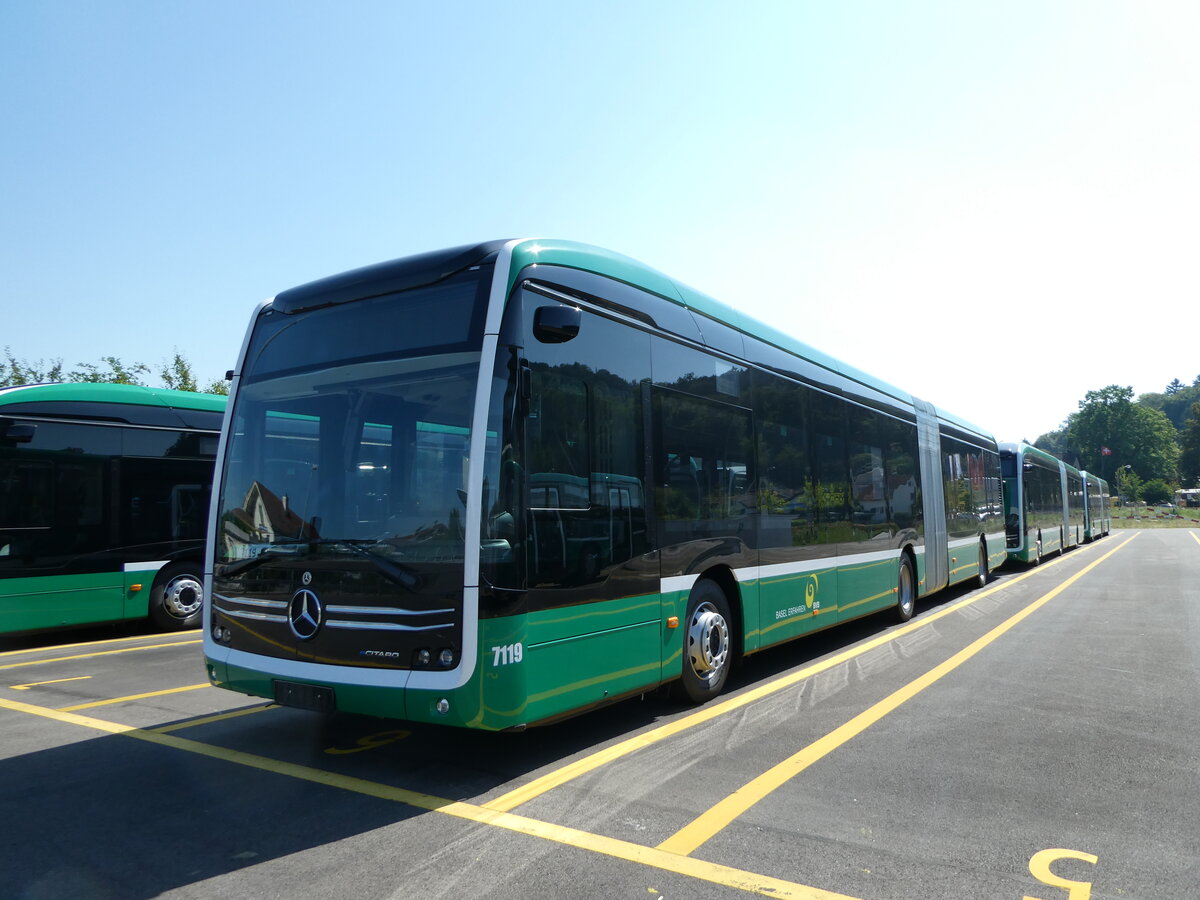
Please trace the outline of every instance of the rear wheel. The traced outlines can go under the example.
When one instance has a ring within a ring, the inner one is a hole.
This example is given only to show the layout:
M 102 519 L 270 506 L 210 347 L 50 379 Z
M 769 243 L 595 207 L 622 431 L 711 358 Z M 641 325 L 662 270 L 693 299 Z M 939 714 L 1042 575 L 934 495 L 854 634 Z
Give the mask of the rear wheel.
M 915 579 L 910 557 L 902 554 L 898 573 L 897 602 L 895 609 L 895 615 L 899 622 L 906 622 L 913 616 L 915 609 Z
M 986 546 L 982 541 L 979 547 L 979 568 L 977 577 L 978 587 L 982 588 L 986 586 L 989 580 L 988 561 Z
M 163 630 L 184 630 L 198 627 L 200 623 L 203 591 L 202 578 L 199 573 L 200 567 L 198 563 L 173 563 L 164 567 L 157 576 L 152 587 L 149 610 L 152 621 Z
M 693 703 L 702 703 L 718 695 L 726 682 L 732 663 L 732 637 L 729 604 L 724 592 L 714 581 L 703 579 L 696 583 L 690 594 L 685 622 L 683 671 L 680 686 L 685 697 Z

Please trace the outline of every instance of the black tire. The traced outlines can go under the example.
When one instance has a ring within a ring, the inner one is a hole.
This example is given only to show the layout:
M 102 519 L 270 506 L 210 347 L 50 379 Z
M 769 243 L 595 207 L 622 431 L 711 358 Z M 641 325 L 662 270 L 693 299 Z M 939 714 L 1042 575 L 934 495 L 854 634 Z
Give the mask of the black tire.
M 713 581 L 704 578 L 695 584 L 690 594 L 684 623 L 683 646 L 683 673 L 679 684 L 684 698 L 695 704 L 701 704 L 719 695 L 723 689 L 733 662 L 733 636 L 729 603 L 723 589 Z
M 981 542 L 979 546 L 979 571 L 977 577 L 978 588 L 986 587 L 990 577 L 988 566 L 988 558 L 986 544 Z
M 895 616 L 898 622 L 906 622 L 911 619 L 915 611 L 916 590 L 915 585 L 915 578 L 911 558 L 906 554 L 902 554 L 900 561 L 897 579 L 897 603 L 895 609 Z
M 152 622 L 162 630 L 173 631 L 186 630 L 199 627 L 202 614 L 203 581 L 198 562 L 168 563 L 157 575 L 151 590 L 149 613 Z

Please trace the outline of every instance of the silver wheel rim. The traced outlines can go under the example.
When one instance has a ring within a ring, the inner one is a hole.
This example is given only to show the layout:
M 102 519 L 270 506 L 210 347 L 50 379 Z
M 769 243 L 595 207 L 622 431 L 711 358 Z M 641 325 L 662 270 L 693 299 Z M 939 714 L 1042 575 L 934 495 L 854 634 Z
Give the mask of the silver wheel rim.
M 915 596 L 913 588 L 913 576 L 909 565 L 902 565 L 900 569 L 899 584 L 899 608 L 906 617 L 912 614 L 915 602 Z
M 170 614 L 178 618 L 184 619 L 198 611 L 202 604 L 202 586 L 195 576 L 189 575 L 180 575 L 171 580 L 164 590 L 163 608 Z
M 718 679 L 727 661 L 729 652 L 729 628 L 725 619 L 712 603 L 702 602 L 694 611 L 688 625 L 688 656 L 693 673 L 704 682 L 713 683 Z

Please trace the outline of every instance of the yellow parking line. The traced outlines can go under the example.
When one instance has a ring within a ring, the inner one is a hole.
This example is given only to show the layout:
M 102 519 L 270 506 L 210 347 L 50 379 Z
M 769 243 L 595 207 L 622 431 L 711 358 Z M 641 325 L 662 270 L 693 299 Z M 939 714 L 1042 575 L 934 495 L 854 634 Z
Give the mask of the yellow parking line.
M 659 850 L 686 855 L 691 853 L 780 786 L 854 737 L 976 655 L 1135 539 L 1134 535 L 1085 567 L 1044 595 L 945 661 L 745 785 L 658 845 Z
M 1015 576 L 937 611 L 922 616 L 903 626 L 893 628 L 874 638 L 802 669 L 723 701 L 714 702 L 683 718 L 640 734 L 568 764 L 482 805 L 489 809 L 509 811 L 549 791 L 638 750 L 729 713 L 778 692 L 933 623 L 1001 590 L 1041 573 L 1065 560 L 1060 558 Z
M 40 652 L 47 652 L 103 645 L 107 644 L 152 639 L 158 640 L 168 636 L 161 634 L 153 634 L 149 635 L 137 635 L 71 644 L 65 644 L 33 647 L 16 650 L 0 652 L 0 658 Z M 200 633 L 198 629 L 185 631 L 173 632 L 172 636 L 183 636 Z M 194 643 L 194 641 L 187 641 L 182 643 Z
M 94 676 L 88 675 L 86 676 L 78 676 L 24 684 L 10 685 L 10 689 L 23 691 L 35 687 L 72 681 L 79 680 L 87 680 Z
M 1191 535 L 1193 539 L 1200 543 L 1200 538 L 1195 531 L 1189 530 L 1189 534 Z
M 118 704 L 131 701 L 186 692 L 211 687 L 210 683 L 206 682 L 198 684 L 162 690 L 91 702 L 58 708 L 61 712 L 67 712 Z
M 179 641 L 162 644 L 157 644 L 116 649 L 44 659 L 28 660 L 20 662 L 0 664 L 0 670 L 4 670 L 30 666 L 69 661 L 157 649 L 201 643 L 203 641 L 198 640 Z
M 319 769 L 207 744 L 180 737 L 0 698 L 0 707 L 69 724 L 132 738 L 287 777 L 372 797 L 495 827 L 739 890 L 785 900 L 859 900 L 850 896 L 678 855 L 658 849 L 490 809 L 464 802 L 450 800 Z

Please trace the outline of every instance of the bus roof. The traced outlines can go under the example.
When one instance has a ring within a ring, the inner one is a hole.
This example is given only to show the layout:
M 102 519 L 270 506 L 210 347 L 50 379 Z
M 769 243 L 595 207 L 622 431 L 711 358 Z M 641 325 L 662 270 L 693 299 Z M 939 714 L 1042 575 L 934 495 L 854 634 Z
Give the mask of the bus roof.
M 126 384 L 92 383 L 60 383 L 14 386 L 0 389 L 0 407 L 18 403 L 59 402 L 78 402 L 113 403 L 218 412 L 224 412 L 227 398 L 221 395 L 191 392 Z
M 1020 442 L 1002 442 L 998 445 L 1001 453 L 1011 453 L 1020 457 L 1032 457 L 1050 465 L 1055 468 L 1060 465 L 1064 467 L 1066 471 L 1079 474 L 1079 469 L 1051 454 L 1024 441 Z
M 630 257 L 587 244 L 563 240 L 532 239 L 521 241 L 514 247 L 509 289 L 523 268 L 537 263 L 561 266 L 601 274 L 649 292 L 732 327 L 742 332 L 909 405 L 914 402 L 911 394 L 816 349 L 789 335 Z M 939 418 L 966 431 L 991 437 L 991 433 L 936 406 Z M 480 246 L 494 249 L 495 242 Z

